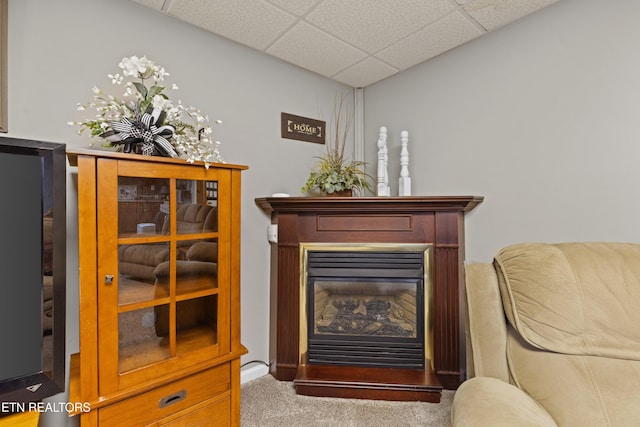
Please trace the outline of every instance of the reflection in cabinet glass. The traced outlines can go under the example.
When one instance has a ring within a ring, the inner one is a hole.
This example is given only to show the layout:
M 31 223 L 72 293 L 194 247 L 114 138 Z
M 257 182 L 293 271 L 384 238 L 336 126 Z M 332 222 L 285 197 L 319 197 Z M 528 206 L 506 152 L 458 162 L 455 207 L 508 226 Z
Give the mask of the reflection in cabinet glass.
M 112 414 L 110 406 L 176 382 L 194 374 L 222 366 L 230 370 L 231 381 L 215 399 L 229 398 L 232 404 L 219 406 L 233 412 L 225 415 L 233 426 L 239 424 L 239 357 L 247 351 L 239 342 L 239 281 L 240 173 L 245 166 L 188 164 L 181 160 L 85 150 L 68 151 L 70 164 L 78 167 L 79 246 L 81 272 L 80 281 L 81 353 L 75 357 L 78 367 L 72 374 L 79 383 L 78 400 L 92 402 L 92 410 Z M 169 405 L 151 418 L 165 421 L 185 416 L 202 405 L 202 401 L 194 401 L 189 405 Z M 82 423 L 112 425 L 112 416 L 82 414 Z M 139 414 L 147 421 L 150 414 Z

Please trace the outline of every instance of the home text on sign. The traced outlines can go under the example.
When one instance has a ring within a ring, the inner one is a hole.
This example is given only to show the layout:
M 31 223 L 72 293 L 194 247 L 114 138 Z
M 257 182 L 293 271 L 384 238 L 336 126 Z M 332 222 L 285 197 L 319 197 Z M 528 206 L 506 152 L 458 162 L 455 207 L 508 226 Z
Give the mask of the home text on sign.
M 325 143 L 325 135 L 326 123 L 322 121 L 303 117 L 282 112 L 281 115 L 281 137 L 284 138 L 316 143 L 323 144 Z

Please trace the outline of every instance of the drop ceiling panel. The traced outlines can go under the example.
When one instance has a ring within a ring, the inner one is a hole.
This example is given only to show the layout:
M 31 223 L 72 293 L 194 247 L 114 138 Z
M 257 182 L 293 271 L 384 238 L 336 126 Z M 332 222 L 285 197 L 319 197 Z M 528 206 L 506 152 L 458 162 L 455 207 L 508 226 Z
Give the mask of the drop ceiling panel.
M 399 2 L 384 0 L 372 0 L 365 2 L 367 7 L 363 7 L 363 2 L 338 0 L 324 0 L 306 16 L 306 20 L 321 29 L 369 53 L 374 53 L 383 48 L 420 29 L 453 10 L 451 3 L 447 0 L 403 0 Z
M 559 0 L 458 0 L 458 3 L 463 5 L 465 11 L 485 28 L 489 31 L 505 25 L 558 1 Z
M 330 77 L 364 59 L 366 54 L 330 35 L 305 22 L 299 22 L 296 26 L 286 33 L 274 44 L 265 51 L 274 56 L 325 76 Z
M 133 0 L 136 2 L 144 6 L 159 10 L 161 9 L 164 3 L 164 0 Z
M 218 0 L 171 0 L 167 11 L 170 15 L 222 36 L 260 50 L 264 50 L 268 46 L 293 25 L 296 20 L 294 16 L 262 0 L 244 0 L 240 1 Z
M 311 8 L 313 6 L 319 2 L 319 0 L 266 0 L 270 3 L 276 6 L 280 7 L 286 11 L 291 13 L 297 16 L 301 16 L 308 12 Z
M 379 52 L 376 56 L 391 65 L 399 69 L 406 69 L 431 58 L 480 36 L 482 32 L 459 12 L 454 11 L 423 29 Z
M 356 88 L 366 86 L 373 82 L 379 81 L 397 73 L 398 69 L 392 67 L 373 57 L 367 57 L 367 58 L 351 67 L 332 76 L 333 79 L 340 82 Z
M 429 59 L 560 0 L 272 0 L 130 0 L 219 35 L 319 74 L 354 87 L 365 87 Z

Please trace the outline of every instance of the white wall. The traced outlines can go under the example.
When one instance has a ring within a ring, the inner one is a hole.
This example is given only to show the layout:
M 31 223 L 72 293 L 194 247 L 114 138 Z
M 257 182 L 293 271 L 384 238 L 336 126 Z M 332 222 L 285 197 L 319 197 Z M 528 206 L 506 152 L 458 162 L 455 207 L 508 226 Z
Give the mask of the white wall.
M 640 52 L 637 47 L 640 34 L 637 18 L 640 14 L 640 3 L 632 0 L 562 0 L 552 6 L 396 76 L 365 89 L 365 115 L 366 159 L 372 166 L 376 164 L 376 144 L 379 126 L 386 125 L 389 131 L 390 173 L 393 195 L 397 194 L 399 170 L 400 130 L 409 130 L 413 195 L 482 195 L 486 200 L 467 216 L 467 262 L 488 262 L 502 246 L 522 241 L 586 241 L 591 240 L 640 241 L 640 200 L 638 186 L 640 182 Z
M 336 92 L 352 93 L 350 88 L 198 29 L 127 0 L 22 0 L 9 2 L 9 133 L 5 136 L 63 142 L 72 147 L 88 147 L 89 139 L 75 134 L 76 129 L 67 125 L 68 121 L 77 120 L 76 103 L 91 100 L 93 86 L 97 85 L 106 91 L 112 88 L 107 74 L 119 71 L 117 65 L 123 56 L 144 55 L 164 66 L 171 76 L 168 80 L 181 86 L 178 95 L 185 103 L 196 106 L 224 124 L 215 128 L 217 138 L 222 142 L 221 152 L 227 162 L 248 165 L 250 169 L 243 174 L 242 239 L 242 342 L 251 351 L 243 360 L 268 360 L 269 246 L 265 231 L 270 220 L 254 203 L 255 198 L 282 191 L 298 196 L 316 156 L 323 152 L 324 146 L 280 138 L 280 113 L 285 112 L 313 118 L 330 117 Z M 73 169 L 69 167 L 68 204 L 68 353 L 78 352 L 77 194 Z

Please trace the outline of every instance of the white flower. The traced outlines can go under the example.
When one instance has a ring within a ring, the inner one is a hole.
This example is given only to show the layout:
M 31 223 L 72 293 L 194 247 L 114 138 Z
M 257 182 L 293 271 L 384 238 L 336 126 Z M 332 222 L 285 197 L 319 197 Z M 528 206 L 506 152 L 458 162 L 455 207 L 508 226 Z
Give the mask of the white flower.
M 129 84 L 128 83 L 125 89 L 124 96 L 135 96 L 135 89 Z
M 119 85 L 121 84 L 124 78 L 124 77 L 117 73 L 114 75 L 110 74 L 106 77 L 108 77 L 112 80 L 112 84 L 117 85 L 115 84 Z
M 165 110 L 169 109 L 172 105 L 171 101 L 167 99 L 160 95 L 157 95 L 153 97 L 152 104 L 153 108 L 162 109 L 160 110 Z
M 138 66 L 139 60 L 138 56 L 133 56 L 129 58 L 123 58 L 121 62 L 120 61 L 119 66 L 123 71 L 123 75 L 128 76 L 137 77 L 139 72 L 140 71 L 144 72 L 144 69 L 140 70 Z
M 163 123 L 157 123 L 158 126 L 169 125 L 175 129 L 173 136 L 168 139 L 180 156 L 190 162 L 202 160 L 207 168 L 210 162 L 224 162 L 218 150 L 219 141 L 212 142 L 212 131 L 208 117 L 195 107 L 183 105 L 180 99 L 172 102 L 164 92 L 166 88 L 161 82 L 170 75 L 166 70 L 145 57 L 132 56 L 123 58 L 118 65 L 122 71 L 122 75 L 118 73 L 106 75 L 114 86 L 125 85 L 121 98 L 105 93 L 96 86 L 93 87 L 93 102 L 77 105 L 77 111 L 92 109 L 96 112 L 94 117 L 86 120 L 67 123 L 81 127 L 77 134 L 90 130 L 91 136 L 98 138 L 106 145 L 110 144 L 105 138 L 114 141 L 118 144 L 117 133 L 112 127 L 112 123 L 121 121 L 125 118 L 136 124 L 140 119 L 140 115 L 150 108 L 162 110 L 165 114 Z M 170 90 L 178 90 L 178 85 L 170 84 Z M 221 124 L 221 120 L 215 120 L 214 124 Z
M 170 75 L 170 74 L 166 72 L 164 68 L 159 68 L 156 73 L 157 77 L 156 81 L 163 81 L 165 77 L 171 76 Z

